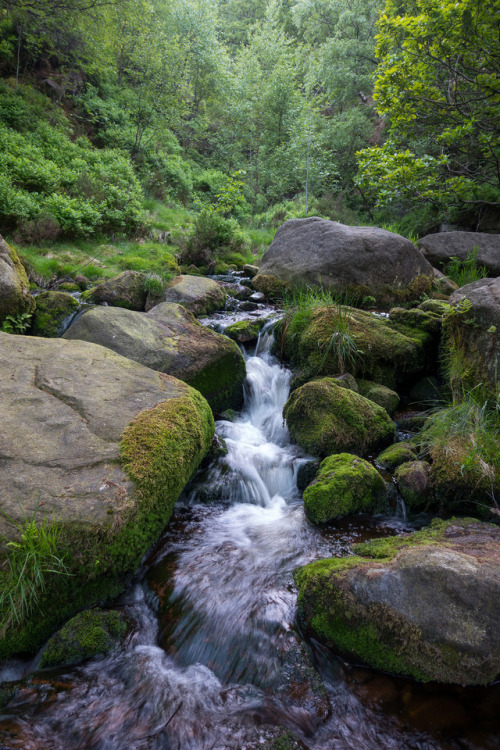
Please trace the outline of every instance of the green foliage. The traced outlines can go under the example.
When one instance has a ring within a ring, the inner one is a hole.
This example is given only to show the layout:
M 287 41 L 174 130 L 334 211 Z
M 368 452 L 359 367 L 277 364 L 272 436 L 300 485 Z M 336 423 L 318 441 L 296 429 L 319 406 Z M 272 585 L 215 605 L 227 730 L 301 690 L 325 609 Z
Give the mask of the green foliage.
M 2 541 L 4 545 L 6 558 L 3 567 L 0 594 L 0 628 L 3 633 L 10 628 L 21 625 L 27 620 L 38 605 L 47 584 L 47 577 L 53 575 L 69 575 L 63 560 L 58 555 L 59 528 L 54 524 L 50 524 L 45 514 L 42 522 L 37 524 L 36 518 L 38 506 L 30 518 L 23 513 L 23 522 L 17 522 L 2 511 L 2 514 L 8 524 L 18 532 L 18 541 L 10 541 L 3 535 Z
M 218 211 L 211 208 L 204 208 L 197 217 L 191 234 L 181 255 L 181 263 L 203 266 L 213 263 L 218 259 L 225 259 L 235 253 L 244 253 L 248 250 L 249 239 L 239 226 L 235 219 L 222 216 Z M 247 262 L 247 258 L 241 255 L 242 262 Z
M 24 334 L 31 324 L 32 313 L 22 313 L 14 316 L 10 315 L 6 316 L 2 323 L 1 330 L 6 333 L 15 334 Z
M 487 277 L 487 271 L 485 267 L 478 265 L 477 259 L 478 249 L 476 246 L 473 250 L 468 252 L 465 261 L 453 256 L 445 269 L 445 274 L 461 287 L 478 280 Z

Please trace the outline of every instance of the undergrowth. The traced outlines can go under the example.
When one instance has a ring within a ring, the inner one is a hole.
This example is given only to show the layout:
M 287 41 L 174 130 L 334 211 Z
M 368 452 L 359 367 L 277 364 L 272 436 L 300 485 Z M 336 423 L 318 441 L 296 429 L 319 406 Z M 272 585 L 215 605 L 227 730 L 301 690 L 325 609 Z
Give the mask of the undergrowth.
M 487 277 L 487 272 L 485 267 L 478 264 L 477 258 L 478 254 L 478 248 L 474 247 L 471 251 L 468 252 L 465 260 L 456 257 L 452 257 L 449 264 L 445 267 L 445 274 L 456 283 L 460 288 L 473 282 Z

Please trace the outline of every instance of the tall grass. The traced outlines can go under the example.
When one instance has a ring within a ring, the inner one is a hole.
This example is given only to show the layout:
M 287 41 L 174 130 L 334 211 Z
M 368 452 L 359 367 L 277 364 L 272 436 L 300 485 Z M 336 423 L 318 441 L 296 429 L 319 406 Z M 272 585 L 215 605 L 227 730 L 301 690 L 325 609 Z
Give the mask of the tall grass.
M 70 575 L 63 559 L 58 555 L 59 526 L 49 523 L 46 514 L 38 525 L 36 520 L 38 505 L 31 517 L 27 517 L 23 510 L 23 519 L 20 523 L 2 511 L 2 514 L 10 526 L 18 532 L 18 541 L 9 540 L 4 536 L 5 557 L 2 573 L 2 584 L 0 590 L 0 632 L 4 633 L 9 628 L 23 624 L 39 604 L 42 595 L 46 588 L 47 575 Z
M 453 256 L 445 269 L 445 274 L 457 284 L 459 288 L 473 282 L 487 277 L 487 272 L 485 267 L 478 264 L 477 260 L 478 252 L 478 248 L 474 246 L 473 250 L 468 252 L 465 261 Z

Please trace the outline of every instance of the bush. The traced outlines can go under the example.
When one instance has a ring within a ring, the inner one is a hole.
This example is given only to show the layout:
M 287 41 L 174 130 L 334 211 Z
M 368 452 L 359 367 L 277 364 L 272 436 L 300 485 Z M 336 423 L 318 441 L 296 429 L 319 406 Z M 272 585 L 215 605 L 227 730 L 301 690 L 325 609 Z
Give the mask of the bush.
M 226 260 L 226 256 L 236 253 L 246 254 L 249 244 L 249 239 L 234 219 L 224 217 L 219 213 L 209 208 L 204 208 L 197 218 L 192 232 L 181 255 L 180 262 L 186 265 L 192 264 L 198 266 L 205 266 L 214 262 L 218 259 Z M 246 257 L 242 258 L 246 263 Z
M 445 275 L 458 284 L 459 288 L 473 282 L 487 277 L 487 269 L 483 266 L 479 266 L 477 262 L 478 249 L 476 246 L 473 250 L 468 252 L 465 261 L 453 256 L 445 269 Z

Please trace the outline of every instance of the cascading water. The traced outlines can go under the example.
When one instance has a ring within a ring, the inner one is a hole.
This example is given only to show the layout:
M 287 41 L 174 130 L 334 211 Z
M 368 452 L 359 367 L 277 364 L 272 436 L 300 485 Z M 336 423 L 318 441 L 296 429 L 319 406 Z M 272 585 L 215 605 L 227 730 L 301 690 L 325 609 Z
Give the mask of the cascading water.
M 420 750 L 451 750 L 496 747 L 492 744 L 429 735 L 420 728 L 413 728 L 398 719 L 420 694 L 412 682 L 381 677 L 367 670 L 346 670 L 330 657 L 324 674 L 332 715 L 326 723 L 327 697 L 313 689 L 314 676 L 294 628 L 295 597 L 292 570 L 314 559 L 347 553 L 353 541 L 407 529 L 400 519 L 351 519 L 330 530 L 315 529 L 306 521 L 296 483 L 296 469 L 306 457 L 290 443 L 281 413 L 289 391 L 289 373 L 270 355 L 271 331 L 262 333 L 255 354 L 247 358 L 247 379 L 244 410 L 234 422 L 218 421 L 216 430 L 227 446 L 227 454 L 190 484 L 164 536 L 146 562 L 136 585 L 116 605 L 126 611 L 137 624 L 120 650 L 77 668 L 36 673 L 36 680 L 18 692 L 0 719 L 0 747 L 30 750 L 154 750 L 162 748 L 189 750 L 252 750 L 272 741 L 278 724 L 292 728 L 310 750 L 361 750 L 413 748 Z M 387 703 L 374 700 L 374 684 Z M 445 698 L 460 707 L 457 697 Z

